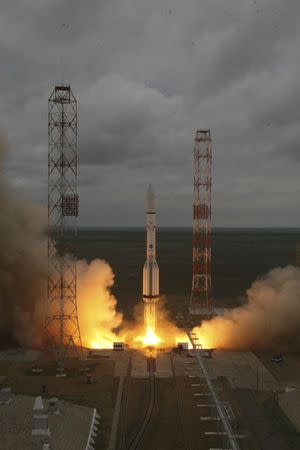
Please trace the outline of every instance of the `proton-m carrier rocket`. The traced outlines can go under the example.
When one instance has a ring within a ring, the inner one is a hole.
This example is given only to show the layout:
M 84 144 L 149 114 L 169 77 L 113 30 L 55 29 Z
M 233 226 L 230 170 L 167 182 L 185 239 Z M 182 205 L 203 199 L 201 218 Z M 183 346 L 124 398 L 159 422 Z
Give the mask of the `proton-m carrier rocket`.
M 151 185 L 149 185 L 146 203 L 146 226 L 147 240 L 146 261 L 143 270 L 143 290 L 144 312 L 144 323 L 146 331 L 150 331 L 155 334 L 156 326 L 156 304 L 159 299 L 159 270 L 156 258 L 156 221 L 155 198 Z

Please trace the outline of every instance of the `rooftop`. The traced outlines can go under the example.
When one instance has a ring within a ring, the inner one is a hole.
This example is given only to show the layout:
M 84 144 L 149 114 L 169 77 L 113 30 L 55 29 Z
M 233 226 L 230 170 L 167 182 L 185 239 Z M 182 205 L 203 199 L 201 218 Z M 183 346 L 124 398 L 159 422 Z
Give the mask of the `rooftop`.
M 0 405 L 0 427 L 1 445 L 7 450 L 20 448 L 20 441 L 22 444 L 22 450 L 41 450 L 43 442 L 46 442 L 44 437 L 36 436 L 31 436 L 32 427 L 33 409 L 35 397 L 20 395 L 13 395 L 11 403 L 7 405 Z M 58 405 L 60 414 L 49 414 L 49 426 L 51 434 L 50 441 L 50 448 L 56 449 L 73 450 L 85 450 L 89 435 L 91 423 L 94 409 L 59 400 Z M 44 406 L 47 407 L 47 403 L 44 399 Z

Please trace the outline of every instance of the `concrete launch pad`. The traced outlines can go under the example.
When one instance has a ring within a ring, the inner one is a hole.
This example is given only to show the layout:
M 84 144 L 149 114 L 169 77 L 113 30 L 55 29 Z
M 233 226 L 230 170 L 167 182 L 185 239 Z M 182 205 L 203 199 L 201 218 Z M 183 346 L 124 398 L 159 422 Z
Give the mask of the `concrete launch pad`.
M 67 370 L 67 377 L 63 379 L 55 377 L 55 367 L 47 366 L 41 374 L 33 374 L 31 370 L 33 364 L 20 360 L 20 356 L 16 353 L 16 359 L 3 357 L 0 363 L 0 377 L 3 386 L 10 386 L 14 394 L 29 396 L 32 403 L 34 395 L 41 395 L 42 386 L 46 385 L 46 397 L 55 397 L 89 408 L 96 408 L 103 419 L 101 434 L 96 438 L 95 450 L 107 449 L 112 436 L 111 431 L 114 418 L 116 416 L 115 436 L 112 440 L 114 449 L 126 448 L 148 406 L 150 392 L 155 392 L 155 400 L 153 404 L 153 414 L 142 444 L 143 450 L 152 450 L 157 447 L 166 450 L 180 450 L 187 447 L 186 440 L 191 450 L 201 449 L 222 448 L 221 441 L 215 409 L 205 382 L 199 375 L 198 365 L 191 351 L 157 351 L 155 363 L 152 367 L 155 375 L 155 391 L 151 387 L 150 367 L 145 352 L 129 349 L 123 351 L 103 350 L 94 358 L 81 363 L 74 361 Z M 269 440 L 263 437 L 271 432 L 274 445 L 279 442 L 288 444 L 279 448 L 287 448 L 292 450 L 300 448 L 300 437 L 280 408 L 281 405 L 292 421 L 296 420 L 300 405 L 299 400 L 287 401 L 287 395 L 282 392 L 283 387 L 289 383 L 296 384 L 298 375 L 297 365 L 298 357 L 292 357 L 280 367 L 269 362 L 271 357 L 257 356 L 250 352 L 237 352 L 215 351 L 212 358 L 205 359 L 205 363 L 221 400 L 230 404 L 237 420 L 238 432 L 248 437 L 243 439 L 243 449 L 254 450 L 268 450 Z M 81 371 L 82 365 L 90 371 L 92 384 L 87 383 L 87 371 Z M 299 398 L 297 390 L 290 394 L 289 400 Z M 278 392 L 279 384 L 282 393 L 279 392 L 279 405 L 273 392 Z M 75 436 L 79 428 L 70 424 L 70 428 Z M 298 446 L 289 445 L 295 441 Z M 280 428 L 275 424 L 280 420 Z M 280 384 L 280 379 L 287 380 Z
M 278 390 L 278 383 L 276 380 L 259 359 L 251 352 L 237 352 L 215 350 L 212 359 L 206 359 L 206 365 L 213 377 L 217 378 L 222 376 L 227 378 L 232 388 L 244 388 L 256 390 L 271 391 L 273 392 Z
M 147 368 L 147 361 L 146 356 L 142 352 L 134 351 L 132 353 L 132 362 L 131 377 L 134 378 L 148 378 L 149 374 Z
M 156 363 L 156 376 L 159 378 L 170 378 L 173 376 L 171 360 L 171 354 L 172 353 L 169 352 L 165 353 L 159 353 L 157 354 Z
M 269 353 L 260 354 L 259 357 L 265 366 L 277 382 L 276 397 L 279 405 L 286 415 L 298 430 L 300 433 L 300 375 L 299 377 L 300 369 L 300 357 L 299 353 L 292 352 L 290 353 L 285 353 L 283 362 L 278 364 L 271 361 L 273 354 Z
M 149 374 L 147 366 L 147 358 L 145 353 L 138 351 L 132 350 L 132 363 L 131 378 L 148 378 Z M 156 363 L 155 374 L 157 378 L 170 378 L 173 376 L 172 372 L 170 352 L 157 352 L 156 357 Z
M 131 360 L 131 365 L 130 374 L 132 378 L 149 378 L 149 372 L 147 366 L 147 358 L 146 353 L 138 350 L 132 350 L 121 352 L 117 352 L 110 350 L 102 352 L 106 355 L 115 362 L 114 371 L 114 377 L 126 376 L 128 368 L 130 358 Z M 156 368 L 155 373 L 157 378 L 169 378 L 173 377 L 172 370 L 170 352 L 169 351 L 165 352 L 156 352 Z

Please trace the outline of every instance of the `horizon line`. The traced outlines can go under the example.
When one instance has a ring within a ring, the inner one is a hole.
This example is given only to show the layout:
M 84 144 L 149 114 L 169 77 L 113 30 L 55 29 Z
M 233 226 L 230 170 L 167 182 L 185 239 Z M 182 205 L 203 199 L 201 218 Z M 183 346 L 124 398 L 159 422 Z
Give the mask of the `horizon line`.
M 214 226 L 210 228 L 213 230 L 222 229 L 241 230 L 239 229 L 250 230 L 300 230 L 300 225 L 298 226 Z M 78 229 L 82 228 L 91 229 L 143 229 L 146 227 L 141 225 L 140 226 L 128 225 L 119 226 L 112 225 L 77 225 Z M 166 225 L 162 225 L 156 228 L 161 229 L 179 229 L 192 230 L 192 226 L 178 226 Z

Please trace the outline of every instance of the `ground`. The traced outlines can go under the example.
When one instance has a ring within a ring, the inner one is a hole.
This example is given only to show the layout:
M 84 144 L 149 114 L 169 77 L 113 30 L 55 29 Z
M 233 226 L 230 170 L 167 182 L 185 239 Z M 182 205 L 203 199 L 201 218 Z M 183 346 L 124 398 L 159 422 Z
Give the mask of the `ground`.
M 77 361 L 71 361 L 67 368 L 68 377 L 58 379 L 55 375 L 55 369 L 53 365 L 47 366 L 45 370 L 40 374 L 34 374 L 31 370 L 34 365 L 30 362 L 17 362 L 4 360 L 0 358 L 0 376 L 3 376 L 2 384 L 11 387 L 13 392 L 19 394 L 25 394 L 34 396 L 41 395 L 43 385 L 46 386 L 47 393 L 43 395 L 45 398 L 57 397 L 74 403 L 80 405 L 95 408 L 100 412 L 102 418 L 101 425 L 101 430 L 97 439 L 96 449 L 106 449 L 109 437 L 116 393 L 118 385 L 118 378 L 113 377 L 114 365 L 114 359 L 102 358 L 96 361 L 91 360 L 81 363 Z M 86 372 L 79 371 L 83 367 L 88 367 L 92 375 L 92 384 L 87 384 Z
M 64 378 L 56 378 L 53 364 L 47 365 L 41 374 L 34 374 L 31 370 L 34 365 L 30 360 L 35 354 L 22 356 L 22 352 L 16 353 L 0 353 L 0 381 L 3 386 L 10 386 L 15 393 L 30 395 L 41 395 L 42 385 L 46 386 L 46 397 L 57 397 L 81 405 L 97 409 L 102 418 L 101 429 L 96 441 L 96 450 L 111 448 L 111 442 L 116 443 L 115 449 L 128 449 L 145 412 L 150 394 L 149 374 L 146 355 L 140 352 L 128 350 L 121 352 L 109 350 L 101 352 L 100 357 L 82 362 L 72 361 L 67 369 L 68 376 Z M 286 354 L 282 365 L 271 363 L 270 354 L 255 355 L 250 352 L 235 352 L 215 351 L 212 359 L 206 359 L 205 362 L 221 399 L 231 406 L 235 418 L 234 425 L 240 438 L 241 448 L 251 450 L 295 450 L 300 448 L 300 435 L 296 428 L 300 410 L 300 377 L 299 373 L 300 359 L 299 354 Z M 207 388 L 199 377 L 198 367 L 189 352 L 174 352 L 166 351 L 157 353 L 155 369 L 156 373 L 156 394 L 151 419 L 143 436 L 141 449 L 146 450 L 179 450 L 183 449 L 198 450 L 222 447 L 222 436 L 215 434 L 222 430 L 216 418 L 215 408 L 211 407 Z M 290 394 L 284 392 L 287 385 L 294 385 L 297 389 Z M 121 381 L 119 408 L 115 408 L 120 379 Z M 87 383 L 87 372 L 80 370 L 89 367 L 92 384 Z M 114 418 L 116 438 L 112 440 L 112 428 Z

